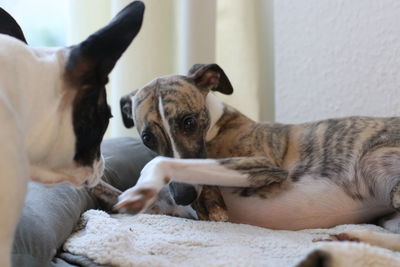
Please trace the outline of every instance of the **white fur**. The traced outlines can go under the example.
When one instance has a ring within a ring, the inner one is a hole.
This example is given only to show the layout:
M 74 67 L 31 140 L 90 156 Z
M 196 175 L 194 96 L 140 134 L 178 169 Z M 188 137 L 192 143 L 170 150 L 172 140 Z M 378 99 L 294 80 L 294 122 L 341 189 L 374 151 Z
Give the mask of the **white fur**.
M 23 137 L 23 143 L 31 164 L 44 164 L 49 167 L 56 168 L 74 156 L 74 146 L 70 146 L 75 140 L 72 126 L 71 107 L 60 114 L 59 110 L 63 93 L 63 86 L 61 78 L 66 51 L 62 49 L 49 51 L 44 49 L 31 50 L 24 44 L 15 39 L 1 35 L 0 40 L 1 45 L 0 52 L 0 63 L 2 67 L 0 74 L 0 81 L 2 92 L 5 96 L 2 106 L 6 103 L 10 106 L 15 114 L 19 129 Z
M 224 105 L 213 93 L 209 92 L 206 98 L 206 106 L 209 112 L 210 116 L 210 125 L 206 135 L 206 141 L 210 141 L 211 140 L 218 134 L 219 128 L 219 127 L 215 125 L 218 120 L 220 119 L 223 114 L 224 110 Z
M 73 158 L 75 154 L 75 138 L 72 121 L 72 103 L 64 103 L 64 95 L 67 91 L 63 79 L 65 60 L 68 56 L 68 49 L 59 49 L 31 48 L 22 42 L 9 36 L 0 34 L 0 120 L 1 124 L 0 139 L 0 211 L 0 266 L 10 266 L 10 256 L 14 230 L 22 207 L 27 182 L 29 177 L 36 181 L 50 184 L 63 181 L 68 181 L 79 186 L 85 183 L 93 185 L 99 179 L 104 167 L 102 160 L 95 163 L 93 167 L 78 168 L 74 165 Z
M 256 194 L 252 196 L 238 198 L 237 187 L 249 187 L 250 183 L 247 175 L 238 172 L 227 168 L 212 159 L 178 159 L 158 157 L 151 161 L 145 166 L 135 187 L 129 189 L 120 196 L 119 202 L 122 203 L 142 201 L 144 196 L 140 192 L 144 189 L 150 189 L 159 192 L 168 180 L 192 184 L 213 185 L 220 186 L 223 197 L 227 208 L 229 220 L 233 222 L 243 223 L 276 229 L 295 230 L 307 228 L 331 227 L 338 224 L 355 223 L 361 223 L 388 213 L 393 209 L 387 208 L 387 203 L 380 203 L 374 200 L 361 202 L 351 198 L 339 187 L 327 179 L 315 179 L 315 177 L 302 177 L 302 180 L 294 184 L 289 188 L 276 195 L 271 196 L 267 201 Z M 145 201 L 144 210 L 156 199 L 154 197 Z
M 161 96 L 159 98 L 159 103 L 158 107 L 161 118 L 164 128 L 165 129 L 171 144 L 172 145 L 173 155 L 174 158 L 181 158 L 181 157 L 177 149 L 174 138 L 172 138 L 170 127 L 165 117 L 164 108 Z
M 130 117 L 133 121 L 135 117 L 135 112 L 134 114 L 135 108 L 135 103 L 134 98 L 135 100 L 135 95 L 131 96 L 130 97 L 131 103 L 132 103 L 131 107 L 131 111 L 132 117 Z
M 263 199 L 256 194 L 248 197 L 238 198 L 238 195 L 230 188 L 225 188 L 221 187 L 221 192 L 227 206 L 228 214 L 230 221 L 260 226 L 272 229 L 291 230 L 297 230 L 309 228 L 326 228 L 335 226 L 340 224 L 361 223 L 389 213 L 391 209 L 387 207 L 386 203 L 382 203 L 372 200 L 363 202 L 354 200 L 350 197 L 339 187 L 329 180 L 320 178 L 319 180 L 312 176 L 304 176 L 301 181 L 295 183 L 289 188 L 276 195 Z
M 374 231 L 367 229 L 363 230 L 349 230 L 344 233 L 352 238 L 358 239 L 358 241 L 370 244 L 376 246 L 386 248 L 391 250 L 400 251 L 400 238 L 398 234 Z
M 65 60 L 68 56 L 68 50 L 60 48 L 30 48 L 23 43 L 11 37 L 0 35 L 0 64 L 2 68 L 0 75 L 0 82 L 2 98 L 0 112 L 4 112 L 4 107 L 9 106 L 15 116 L 11 119 L 16 121 L 16 127 L 22 138 L 21 143 L 32 167 L 31 170 L 46 169 L 54 173 L 60 170 L 60 174 L 67 170 L 75 173 L 73 159 L 75 152 L 75 136 L 72 121 L 72 103 L 62 103 L 64 95 L 67 91 L 62 78 L 64 70 Z M 86 174 L 82 173 L 77 185 L 81 185 L 87 178 Z M 40 181 L 40 177 L 31 173 L 33 177 L 41 182 L 47 182 L 46 179 Z M 98 165 L 103 163 L 94 163 Z
M 170 181 L 181 182 L 196 185 L 202 184 L 223 186 L 244 187 L 249 186 L 248 176 L 227 168 L 217 163 L 216 160 L 210 159 L 178 159 L 159 156 L 155 158 L 145 165 L 141 172 L 141 175 L 136 185 L 122 193 L 119 198 L 119 203 L 117 206 L 127 202 L 140 201 L 144 196 L 139 192 L 143 189 L 150 189 L 159 193 L 167 181 L 164 179 L 168 178 Z M 147 200 L 142 210 L 144 210 L 152 204 L 156 197 Z
M 201 184 L 227 186 L 240 187 L 245 187 L 250 185 L 247 178 L 248 176 L 227 168 L 221 165 L 214 159 L 176 159 L 159 156 L 148 163 L 142 170 L 138 183 L 150 183 L 156 185 L 159 190 L 165 184 L 163 181 L 164 177 L 168 177 L 170 180 L 178 182 L 186 182 L 192 184 Z

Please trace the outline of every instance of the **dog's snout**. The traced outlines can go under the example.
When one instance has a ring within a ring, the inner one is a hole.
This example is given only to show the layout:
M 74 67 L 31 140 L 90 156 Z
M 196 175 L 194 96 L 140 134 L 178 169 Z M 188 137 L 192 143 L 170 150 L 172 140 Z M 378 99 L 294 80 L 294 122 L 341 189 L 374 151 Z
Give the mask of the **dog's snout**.
M 169 185 L 170 191 L 172 196 L 174 200 L 177 205 L 182 205 L 184 206 L 192 204 L 197 198 L 199 194 L 199 193 L 194 185 L 182 183 L 172 182 Z M 181 158 L 194 159 L 192 158 L 200 159 L 207 158 L 207 153 L 204 145 L 199 149 L 195 152 L 190 152 L 183 154 Z
M 170 191 L 174 200 L 177 205 L 189 205 L 197 199 L 197 192 L 194 186 L 193 185 L 181 183 L 171 182 L 169 185 Z

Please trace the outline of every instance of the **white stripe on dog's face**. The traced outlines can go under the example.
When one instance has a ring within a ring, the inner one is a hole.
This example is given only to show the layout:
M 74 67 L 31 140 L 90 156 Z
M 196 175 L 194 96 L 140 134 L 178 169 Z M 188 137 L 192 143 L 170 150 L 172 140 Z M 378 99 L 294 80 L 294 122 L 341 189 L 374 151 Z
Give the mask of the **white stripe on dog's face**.
M 213 93 L 209 92 L 206 98 L 206 105 L 209 113 L 210 119 L 210 125 L 206 135 L 206 141 L 210 141 L 212 139 L 218 134 L 219 129 L 220 128 L 214 124 L 221 118 L 222 114 L 223 116 L 224 108 L 223 104 Z
M 172 147 L 173 153 L 173 157 L 176 158 L 181 158 L 181 157 L 177 149 L 174 138 L 172 138 L 172 136 L 169 124 L 165 117 L 164 108 L 162 98 L 160 95 L 159 100 L 158 107 L 162 122 L 165 130 L 167 134 Z

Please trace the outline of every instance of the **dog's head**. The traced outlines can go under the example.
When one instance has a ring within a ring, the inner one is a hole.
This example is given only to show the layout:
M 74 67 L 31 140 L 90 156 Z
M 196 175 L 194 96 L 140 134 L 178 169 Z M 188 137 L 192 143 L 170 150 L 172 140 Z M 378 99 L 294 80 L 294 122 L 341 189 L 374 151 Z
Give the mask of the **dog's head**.
M 33 132 L 31 139 L 27 141 L 28 152 L 36 165 L 40 165 L 57 172 L 66 172 L 66 175 L 75 176 L 77 185 L 85 183 L 92 185 L 96 183 L 102 174 L 103 170 L 103 161 L 100 151 L 100 145 L 111 116 L 111 112 L 106 97 L 105 86 L 108 82 L 108 76 L 120 57 L 140 30 L 143 18 L 144 4 L 139 1 L 135 1 L 119 12 L 109 24 L 96 32 L 79 44 L 70 47 L 53 49 L 30 48 L 19 42 L 10 40 L 15 38 L 2 37 L 2 43 L 8 44 L 10 48 L 26 54 L 23 59 L 25 64 L 18 63 L 14 65 L 31 65 L 31 72 L 25 68 L 19 71 L 18 80 L 31 79 L 29 85 L 37 91 L 36 95 L 43 93 L 43 104 L 48 105 L 46 117 L 48 117 L 46 122 L 42 115 L 35 117 L 35 124 L 28 131 Z M 4 10 L 0 10 L 0 22 L 5 22 L 0 25 L 0 32 L 12 36 L 25 42 L 22 32 L 17 23 Z M 44 73 L 44 69 L 48 70 L 47 77 Z M 43 132 L 49 135 L 44 137 Z M 56 108 L 50 108 L 55 104 Z M 49 127 L 47 131 L 43 127 Z M 35 178 L 40 181 L 40 177 Z
M 196 64 L 189 71 L 187 76 L 180 75 L 161 77 L 151 82 L 143 88 L 136 90 L 120 99 L 122 115 L 125 126 L 129 128 L 135 125 L 143 142 L 146 146 L 160 155 L 178 158 L 207 158 L 206 143 L 210 128 L 210 124 L 215 123 L 214 113 L 223 112 L 219 110 L 212 110 L 212 95 L 209 91 L 216 91 L 230 95 L 233 91 L 232 85 L 222 69 L 216 64 Z M 171 188 L 177 204 L 189 204 L 196 198 L 196 192 L 192 186 L 171 183 Z

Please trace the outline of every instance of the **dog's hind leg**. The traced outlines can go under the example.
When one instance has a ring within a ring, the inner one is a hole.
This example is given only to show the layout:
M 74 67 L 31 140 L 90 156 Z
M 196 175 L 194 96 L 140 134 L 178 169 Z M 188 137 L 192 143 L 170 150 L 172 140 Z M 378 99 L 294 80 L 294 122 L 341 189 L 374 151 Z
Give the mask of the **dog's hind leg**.
M 329 241 L 344 241 L 363 242 L 372 245 L 397 251 L 400 251 L 400 214 L 396 212 L 389 217 L 384 218 L 379 221 L 380 225 L 393 233 L 373 231 L 368 229 L 364 230 L 351 230 L 344 233 L 337 234 L 331 235 L 329 239 L 323 239 Z
M 365 185 L 366 190 L 370 195 L 388 206 L 400 211 L 400 147 L 383 147 L 366 154 L 360 161 L 360 175 Z
M 129 210 L 134 213 L 140 212 L 154 202 L 158 193 L 164 185 L 171 181 L 182 182 L 190 184 L 209 185 L 232 187 L 247 187 L 254 188 L 263 187 L 288 181 L 288 172 L 271 164 L 267 158 L 262 157 L 246 158 L 208 159 L 177 159 L 161 157 L 157 157 L 148 163 L 144 168 L 136 185 L 126 191 L 119 197 L 119 201 L 116 206 L 117 209 L 123 210 L 129 206 Z
M 344 241 L 363 242 L 372 245 L 397 251 L 400 251 L 400 235 L 395 233 L 380 232 L 369 230 L 353 230 L 348 232 L 339 234 L 331 235 L 332 241 Z
M 364 242 L 369 244 L 394 250 L 400 251 L 400 191 L 400 148 L 396 147 L 384 147 L 373 151 L 365 156 L 361 162 L 361 174 L 365 182 L 365 191 L 375 198 L 386 204 L 390 208 L 394 208 L 393 211 L 398 210 L 391 217 L 380 220 L 380 225 L 393 233 L 378 232 L 369 230 L 354 230 L 332 236 L 333 240 L 340 240 Z

